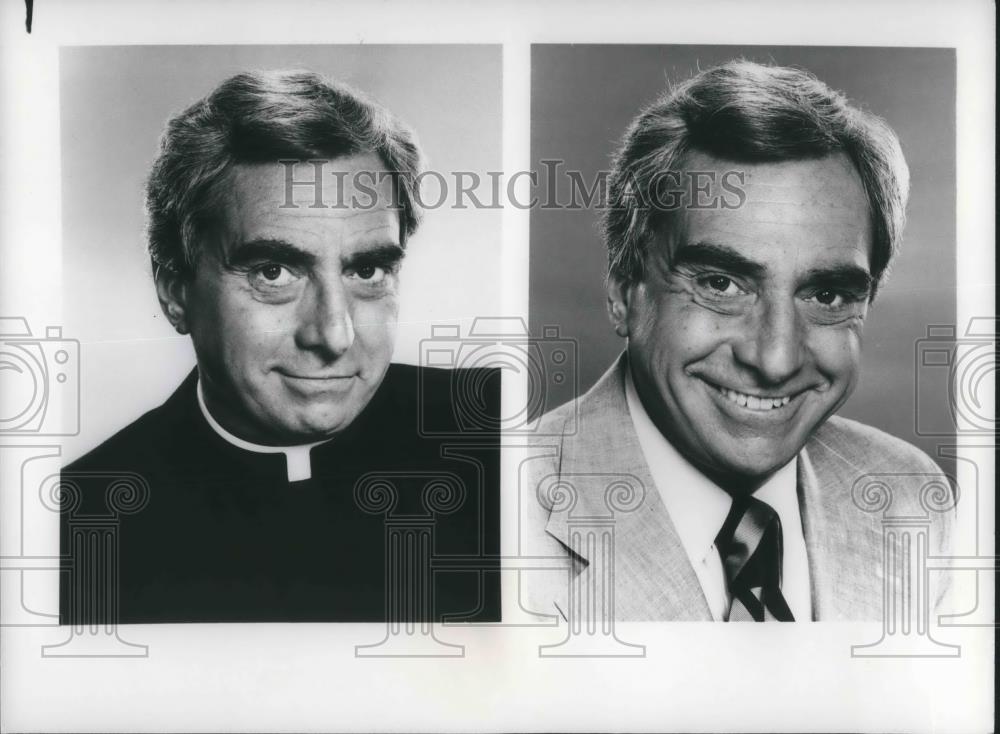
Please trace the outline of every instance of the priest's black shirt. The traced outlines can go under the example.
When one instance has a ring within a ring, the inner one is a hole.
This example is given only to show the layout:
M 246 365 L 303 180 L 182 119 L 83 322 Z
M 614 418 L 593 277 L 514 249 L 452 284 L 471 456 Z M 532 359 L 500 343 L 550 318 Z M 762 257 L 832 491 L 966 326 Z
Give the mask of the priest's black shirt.
M 231 445 L 208 424 L 197 402 L 197 370 L 193 371 L 168 400 L 62 470 L 60 623 L 251 622 L 327 621 L 366 622 L 400 619 L 499 621 L 499 436 L 500 376 L 497 370 L 448 370 L 393 364 L 370 402 L 350 426 L 330 440 L 311 449 L 311 479 L 289 482 L 284 453 L 262 454 Z

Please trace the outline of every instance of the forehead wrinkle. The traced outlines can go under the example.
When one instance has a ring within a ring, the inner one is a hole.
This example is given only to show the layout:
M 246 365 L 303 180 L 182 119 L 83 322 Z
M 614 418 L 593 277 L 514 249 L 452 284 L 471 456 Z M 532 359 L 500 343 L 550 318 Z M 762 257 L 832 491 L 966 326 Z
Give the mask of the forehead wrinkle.
M 333 207 L 313 208 L 299 201 L 296 208 L 281 207 L 273 202 L 258 202 L 255 208 L 258 212 L 265 213 L 273 211 L 278 213 L 282 218 L 290 220 L 297 219 L 353 219 L 361 216 L 379 214 L 385 212 L 394 213 L 398 211 L 398 207 L 387 205 L 370 206 L 354 208 Z
M 395 229 L 390 223 L 383 223 L 365 229 L 353 230 L 350 234 L 357 235 L 364 235 L 383 230 L 395 231 Z
M 809 223 L 767 219 L 763 220 L 754 218 L 750 220 L 725 220 L 713 219 L 708 227 L 699 227 L 698 232 L 698 239 L 723 244 L 748 256 L 764 248 L 781 247 L 798 249 L 820 229 L 826 229 L 825 235 L 829 235 L 829 226 L 835 224 L 840 235 L 837 242 L 830 242 L 826 249 L 848 249 L 859 252 L 867 256 L 869 247 L 865 236 L 868 230 L 865 223 L 848 223 L 841 221 L 813 220 Z M 761 238 L 766 232 L 757 232 L 755 238 L 748 239 L 746 221 L 752 221 L 754 225 L 763 225 L 769 228 L 769 236 Z
M 848 200 L 850 197 L 820 198 L 818 189 L 809 199 L 796 198 L 792 187 L 783 187 L 777 192 L 789 192 L 787 199 L 777 195 L 760 196 L 760 187 L 752 187 L 749 191 L 747 201 L 757 205 L 776 208 L 789 208 L 795 211 L 807 211 L 811 214 L 818 212 L 825 212 L 837 214 L 841 212 L 853 212 L 855 205 L 863 200 L 854 201 Z
M 838 225 L 845 229 L 862 231 L 867 229 L 866 223 L 858 223 L 855 217 L 834 218 L 828 219 L 809 216 L 797 221 L 790 221 L 787 217 L 775 218 L 763 216 L 748 217 L 757 223 L 777 226 L 796 227 L 819 225 Z M 719 227 L 717 229 L 737 232 L 741 232 L 740 222 L 733 222 L 733 228 Z M 801 208 L 795 207 L 794 210 L 798 212 Z
M 731 232 L 740 235 L 748 226 L 760 225 L 771 228 L 812 230 L 833 228 L 842 233 L 843 239 L 853 239 L 868 232 L 870 225 L 870 218 L 866 216 L 858 217 L 859 207 L 863 205 L 867 212 L 867 204 L 859 201 L 853 206 L 848 202 L 827 204 L 817 200 L 809 201 L 789 201 L 763 200 L 750 198 L 740 209 L 716 209 L 688 211 L 685 218 L 692 224 L 712 230 Z
M 346 216 L 331 217 L 322 215 L 318 217 L 295 215 L 268 216 L 266 208 L 257 207 L 255 211 L 248 212 L 236 222 L 239 231 L 244 234 L 244 239 L 269 238 L 274 233 L 278 233 L 273 239 L 289 239 L 288 235 L 279 233 L 292 233 L 307 240 L 333 240 L 341 242 L 347 237 L 360 236 L 379 230 L 393 231 L 397 228 L 395 222 L 381 221 L 375 224 L 368 224 L 362 220 L 367 215 L 381 219 L 385 212 L 393 213 L 390 209 L 354 212 Z M 323 222 L 329 222 L 329 226 L 314 226 Z
M 853 213 L 858 206 L 868 208 L 868 200 L 859 182 L 836 186 L 830 191 L 829 181 L 808 179 L 785 184 L 766 182 L 748 182 L 745 188 L 747 202 L 767 208 L 789 209 L 804 216 L 813 217 L 827 215 L 839 216 L 846 212 L 850 214 L 853 222 Z

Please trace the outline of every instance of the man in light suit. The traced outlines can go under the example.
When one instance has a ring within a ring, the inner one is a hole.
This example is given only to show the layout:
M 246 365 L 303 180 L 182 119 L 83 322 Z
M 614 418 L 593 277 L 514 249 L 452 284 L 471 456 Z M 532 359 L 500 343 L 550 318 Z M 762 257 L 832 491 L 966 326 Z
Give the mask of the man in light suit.
M 939 468 L 919 450 L 874 428 L 834 416 L 857 385 L 863 327 L 871 300 L 901 240 L 909 173 L 896 136 L 881 120 L 858 109 L 806 71 L 738 61 L 702 72 L 641 113 L 630 126 L 614 161 L 603 231 L 609 255 L 608 308 L 613 328 L 628 344 L 620 358 L 584 396 L 543 416 L 525 503 L 530 555 L 564 559 L 568 569 L 529 575 L 530 608 L 567 617 L 608 614 L 619 620 L 854 620 L 882 618 L 886 584 L 910 572 L 904 563 L 884 563 L 884 506 L 891 501 L 896 516 L 925 517 L 917 532 L 931 554 L 945 555 L 954 497 Z M 929 591 L 934 604 L 943 600 L 943 583 Z

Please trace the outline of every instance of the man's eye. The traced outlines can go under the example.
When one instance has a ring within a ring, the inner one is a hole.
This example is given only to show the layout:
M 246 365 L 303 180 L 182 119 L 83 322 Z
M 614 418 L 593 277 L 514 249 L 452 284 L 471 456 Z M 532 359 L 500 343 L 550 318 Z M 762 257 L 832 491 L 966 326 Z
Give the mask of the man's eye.
M 828 309 L 837 309 L 842 308 L 853 300 L 849 298 L 843 293 L 833 289 L 823 289 L 816 292 L 813 297 L 818 304 Z
M 700 279 L 703 286 L 707 288 L 711 295 L 725 297 L 733 297 L 739 295 L 743 292 L 733 279 L 729 277 L 721 275 L 711 275 Z
M 362 265 L 353 270 L 353 275 L 357 278 L 367 283 L 372 285 L 381 283 L 386 277 L 387 273 L 386 269 L 375 265 Z
M 280 288 L 289 285 L 297 280 L 297 276 L 286 267 L 276 263 L 266 263 L 251 271 L 250 276 L 251 283 L 256 287 L 269 288 Z

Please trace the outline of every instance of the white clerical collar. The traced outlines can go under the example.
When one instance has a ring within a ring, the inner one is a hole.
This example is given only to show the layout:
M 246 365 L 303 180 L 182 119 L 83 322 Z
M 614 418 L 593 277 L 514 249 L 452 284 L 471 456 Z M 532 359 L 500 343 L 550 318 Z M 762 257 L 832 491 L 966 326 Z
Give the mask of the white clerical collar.
M 199 378 L 196 391 L 199 407 L 204 417 L 213 430 L 222 438 L 230 444 L 247 451 L 266 454 L 283 453 L 286 458 L 287 477 L 289 482 L 306 480 L 311 478 L 311 448 L 324 443 L 330 439 L 307 444 L 292 446 L 271 446 L 255 444 L 244 440 L 230 433 L 216 421 L 207 408 L 204 400 L 202 384 Z
M 698 576 L 715 619 L 725 619 L 729 604 L 720 557 L 715 547 L 715 539 L 732 506 L 732 497 L 690 463 L 663 435 L 652 421 L 638 397 L 630 369 L 626 369 L 625 386 L 627 404 L 642 451 L 653 479 L 688 557 Z M 804 589 L 804 599 L 798 593 L 787 599 L 797 618 L 809 619 L 809 594 L 808 569 L 802 567 L 806 561 L 797 494 L 797 460 L 793 460 L 780 469 L 755 492 L 754 496 L 770 505 L 777 513 L 786 532 L 786 545 L 802 546 L 800 554 L 785 554 L 784 577 L 794 579 L 793 589 Z

